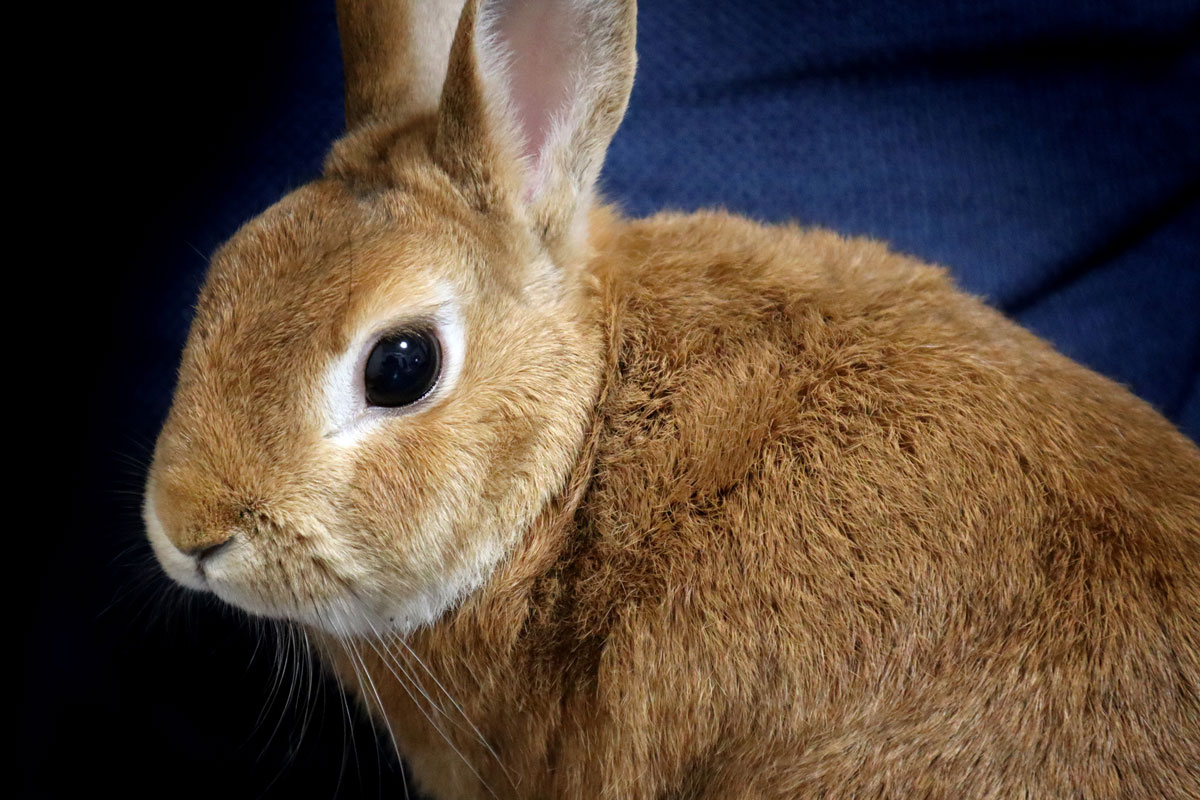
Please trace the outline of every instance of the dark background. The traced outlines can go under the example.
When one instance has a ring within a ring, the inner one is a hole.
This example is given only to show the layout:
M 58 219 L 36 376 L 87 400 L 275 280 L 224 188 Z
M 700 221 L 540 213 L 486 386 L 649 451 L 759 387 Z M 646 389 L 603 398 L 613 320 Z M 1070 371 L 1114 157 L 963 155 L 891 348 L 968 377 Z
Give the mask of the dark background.
M 212 603 L 166 590 L 141 535 L 137 497 L 208 254 L 242 222 L 318 172 L 324 151 L 341 130 L 341 77 L 331 0 L 211 0 L 50 11 L 70 18 L 13 26 L 8 36 L 39 48 L 17 81 L 37 88 L 21 112 L 21 129 L 37 146 L 9 151 L 10 164 L 33 173 L 35 188 L 9 238 L 37 244 L 38 259 L 13 265 L 48 284 L 37 292 L 55 299 L 20 373 L 18 397 L 49 416 L 48 429 L 67 433 L 19 467 L 54 488 L 51 500 L 11 499 L 41 520 L 10 533 L 30 554 L 9 562 L 21 598 L 17 729 L 23 789 L 32 797 L 115 790 L 118 797 L 403 797 L 400 772 L 356 714 L 350 724 L 334 685 L 288 668 L 269 702 L 282 660 L 273 635 Z M 640 13 L 640 72 L 627 120 L 614 143 L 602 181 L 607 195 L 633 214 L 721 205 L 767 220 L 793 219 L 889 240 L 898 249 L 947 265 L 966 289 L 982 295 L 1077 359 L 1130 386 L 1196 439 L 1200 431 L 1200 2 L 833 0 L 643 1 Z M 34 417 L 18 415 L 15 428 L 32 427 Z

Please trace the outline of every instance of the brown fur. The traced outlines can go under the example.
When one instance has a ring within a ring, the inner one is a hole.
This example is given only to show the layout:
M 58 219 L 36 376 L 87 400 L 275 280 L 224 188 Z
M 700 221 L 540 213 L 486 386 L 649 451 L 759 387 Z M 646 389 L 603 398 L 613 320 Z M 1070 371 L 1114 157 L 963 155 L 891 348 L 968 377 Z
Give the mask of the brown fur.
M 498 762 L 454 724 L 465 724 L 429 676 L 412 667 L 449 718 L 424 707 L 502 797 L 509 785 L 500 763 L 520 779 L 512 797 L 1190 797 L 1200 785 L 1199 625 L 1200 461 L 1195 447 L 1141 402 L 953 289 L 943 272 L 897 256 L 875 243 L 811 231 L 764 229 L 724 214 L 606 222 L 604 256 L 592 264 L 602 281 L 610 357 L 592 436 L 564 498 L 543 516 L 505 572 L 452 619 L 410 642 L 500 756 Z M 392 680 L 381 680 L 388 719 L 422 778 L 442 797 L 486 795 L 463 787 L 465 768 Z
M 223 596 L 253 611 L 298 619 L 347 588 L 368 594 L 399 574 L 410 585 L 461 562 L 471 542 L 494 539 L 506 554 L 483 584 L 433 624 L 406 635 L 348 636 L 312 625 L 329 665 L 393 735 L 422 785 L 439 798 L 926 798 L 984 797 L 1191 798 L 1200 792 L 1200 451 L 1141 400 L 1071 361 L 955 287 L 943 272 L 866 241 L 792 226 L 766 227 L 719 212 L 631 221 L 595 206 L 581 242 L 568 233 L 591 185 L 556 182 L 543 202 L 524 203 L 511 131 L 498 122 L 470 49 L 475 2 L 468 3 L 440 113 L 361 113 L 366 123 L 337 145 L 324 176 L 247 226 L 213 262 L 147 491 L 168 539 L 183 552 L 229 540 L 239 546 Z M 381 307 L 422 303 L 436 280 L 450 281 L 462 298 L 470 341 L 461 379 L 449 396 L 344 453 L 323 439 L 315 387 L 323 367 Z M 616 68 L 595 102 L 588 153 L 606 144 L 624 72 Z M 632 38 L 631 4 L 613 3 L 624 34 L 607 34 L 601 49 Z

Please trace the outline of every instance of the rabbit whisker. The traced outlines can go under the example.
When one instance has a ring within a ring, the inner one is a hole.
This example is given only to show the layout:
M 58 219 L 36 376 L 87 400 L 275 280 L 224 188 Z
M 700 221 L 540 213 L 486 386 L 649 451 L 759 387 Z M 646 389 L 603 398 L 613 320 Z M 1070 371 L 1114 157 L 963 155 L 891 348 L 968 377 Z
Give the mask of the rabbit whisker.
M 384 666 L 388 669 L 429 723 L 439 735 L 492 796 L 499 797 L 492 788 L 471 763 L 416 697 L 409 688 L 410 683 L 436 711 L 448 720 L 452 722 L 441 707 L 433 700 L 419 683 L 396 658 L 389 659 L 371 638 L 364 640 L 375 650 Z M 365 616 L 376 637 L 383 644 L 380 633 L 370 621 L 369 616 Z
M 504 773 L 510 784 L 515 790 L 516 786 L 512 784 L 512 778 L 500 757 L 468 715 L 460 704 L 420 657 L 401 636 L 392 636 L 392 640 L 399 644 L 409 655 L 434 682 L 437 687 L 446 697 L 466 722 L 478 740 L 493 758 Z M 445 715 L 444 709 L 438 708 Z
M 359 690 L 358 695 L 368 714 L 373 730 L 378 731 L 373 716 L 370 711 L 371 699 L 367 692 L 367 683 L 369 676 L 364 680 L 366 669 L 365 664 L 360 666 L 360 656 L 350 640 L 349 635 L 342 630 L 341 626 L 335 624 L 330 627 L 336 631 L 336 635 L 355 675 L 355 679 Z M 392 744 L 393 751 L 399 759 L 399 750 L 394 734 L 389 725 L 387 732 Z M 376 747 L 377 767 L 382 775 L 382 764 L 379 758 L 378 738 L 376 738 Z M 382 707 L 376 694 L 376 702 Z M 371 683 L 372 693 L 375 685 Z M 404 787 L 407 793 L 407 782 Z

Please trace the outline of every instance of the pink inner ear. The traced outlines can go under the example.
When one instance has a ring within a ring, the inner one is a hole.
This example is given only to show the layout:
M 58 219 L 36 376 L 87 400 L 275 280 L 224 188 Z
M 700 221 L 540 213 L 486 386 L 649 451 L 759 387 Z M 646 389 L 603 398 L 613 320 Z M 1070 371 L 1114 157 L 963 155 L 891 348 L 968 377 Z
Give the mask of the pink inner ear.
M 527 195 L 536 194 L 546 156 L 545 147 L 557 117 L 565 113 L 570 99 L 571 85 L 577 61 L 573 56 L 579 45 L 578 16 L 573 9 L 571 0 L 499 0 L 495 5 L 495 18 L 491 27 L 509 56 L 507 76 L 510 102 L 523 138 L 523 155 L 530 163 L 530 180 Z

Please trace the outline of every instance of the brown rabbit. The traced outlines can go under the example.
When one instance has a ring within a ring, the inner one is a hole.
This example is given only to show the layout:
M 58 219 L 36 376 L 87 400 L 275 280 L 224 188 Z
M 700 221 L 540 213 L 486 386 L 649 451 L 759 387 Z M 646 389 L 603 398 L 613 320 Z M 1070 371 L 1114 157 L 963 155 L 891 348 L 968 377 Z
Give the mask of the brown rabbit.
M 346 65 L 349 134 L 335 145 L 324 174 L 246 225 L 212 260 L 146 490 L 145 519 L 155 552 L 174 579 L 254 613 L 291 621 L 319 641 L 324 662 L 390 732 L 423 788 L 438 798 L 1193 798 L 1200 797 L 1200 451 L 1150 407 L 957 290 L 943 272 L 864 240 L 790 226 L 768 227 L 719 212 L 628 220 L 592 199 L 604 151 L 623 114 L 635 69 L 633 0 L 482 0 L 435 2 L 347 0 L 338 6 Z

